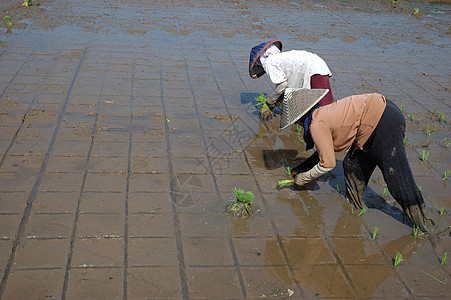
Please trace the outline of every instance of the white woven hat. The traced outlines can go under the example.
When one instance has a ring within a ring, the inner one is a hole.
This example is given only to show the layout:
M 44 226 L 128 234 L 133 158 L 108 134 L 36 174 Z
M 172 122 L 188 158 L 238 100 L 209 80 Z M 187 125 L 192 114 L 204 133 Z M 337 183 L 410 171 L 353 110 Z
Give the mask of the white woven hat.
M 284 93 L 284 98 L 282 104 L 282 112 L 280 122 L 280 130 L 286 129 L 297 121 L 325 96 L 329 90 L 327 89 L 316 89 L 294 88 L 287 88 Z

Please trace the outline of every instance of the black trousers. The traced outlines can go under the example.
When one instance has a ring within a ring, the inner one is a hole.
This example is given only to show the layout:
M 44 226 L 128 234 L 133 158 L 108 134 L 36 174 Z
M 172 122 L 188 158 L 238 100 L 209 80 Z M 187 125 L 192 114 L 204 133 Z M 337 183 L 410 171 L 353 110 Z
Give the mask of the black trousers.
M 346 188 L 346 196 L 353 206 L 361 209 L 365 206 L 363 202 L 364 193 L 370 178 L 376 167 L 380 168 L 389 191 L 415 226 L 419 227 L 423 231 L 436 234 L 443 234 L 451 236 L 450 214 L 446 212 L 443 216 L 437 209 L 425 206 L 424 200 L 415 182 L 414 177 L 407 159 L 404 145 L 405 125 L 405 120 L 399 108 L 392 102 L 387 100 L 387 104 L 379 122 L 361 151 L 352 145 L 343 161 L 343 165 Z M 320 161 L 318 152 L 316 152 L 293 170 L 292 175 L 308 171 Z
M 415 182 L 414 177 L 408 162 L 403 141 L 405 133 L 405 120 L 399 108 L 392 102 L 387 100 L 387 105 L 378 124 L 369 139 L 365 144 L 362 150 L 356 149 L 353 145 L 343 160 L 344 173 L 346 185 L 346 195 L 350 202 L 357 208 L 363 208 L 363 197 L 365 189 L 372 174 L 376 166 L 381 170 L 388 189 L 391 194 L 414 224 L 418 226 L 424 230 L 423 221 L 424 217 L 422 211 L 424 204 L 423 198 Z

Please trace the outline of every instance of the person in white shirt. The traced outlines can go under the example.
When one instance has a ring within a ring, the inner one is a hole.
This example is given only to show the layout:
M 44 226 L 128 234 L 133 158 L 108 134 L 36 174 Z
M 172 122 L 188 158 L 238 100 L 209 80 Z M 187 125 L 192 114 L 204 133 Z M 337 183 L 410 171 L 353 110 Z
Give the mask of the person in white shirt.
M 319 104 L 323 106 L 334 102 L 333 96 L 331 90 L 329 78 L 332 74 L 324 60 L 317 55 L 303 50 L 294 50 L 282 52 L 282 43 L 278 40 L 274 40 L 269 42 L 265 42 L 252 48 L 250 53 L 249 72 L 250 76 L 255 79 L 267 73 L 272 81 L 276 86 L 275 90 L 267 99 L 268 106 L 272 109 L 280 103 L 286 88 L 328 89 L 330 91 L 325 95 Z M 273 114 L 272 110 L 261 110 L 261 119 L 264 120 L 271 118 Z

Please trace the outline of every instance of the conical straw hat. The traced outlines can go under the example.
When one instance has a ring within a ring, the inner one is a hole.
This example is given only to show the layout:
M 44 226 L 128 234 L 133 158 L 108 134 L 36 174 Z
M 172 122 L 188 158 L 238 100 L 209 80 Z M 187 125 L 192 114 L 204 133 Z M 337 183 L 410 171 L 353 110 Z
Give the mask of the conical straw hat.
M 258 78 L 265 74 L 265 71 L 260 61 L 260 57 L 270 46 L 274 44 L 281 52 L 282 48 L 282 44 L 281 41 L 277 40 L 272 40 L 274 41 L 266 42 L 262 43 L 252 48 L 250 54 L 249 69 L 249 73 L 252 78 Z
M 286 129 L 302 117 L 306 113 L 316 104 L 328 93 L 329 89 L 315 89 L 293 88 L 287 88 L 284 93 L 284 98 L 282 104 L 282 112 L 280 122 L 280 130 Z

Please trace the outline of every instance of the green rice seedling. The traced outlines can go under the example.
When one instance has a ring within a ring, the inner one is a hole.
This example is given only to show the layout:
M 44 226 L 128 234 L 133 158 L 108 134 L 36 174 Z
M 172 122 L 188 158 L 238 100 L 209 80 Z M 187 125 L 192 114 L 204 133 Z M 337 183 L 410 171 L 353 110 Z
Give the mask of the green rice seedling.
M 331 173 L 327 172 L 326 173 L 324 176 L 324 181 L 327 181 L 328 177 L 329 179 L 330 174 Z
M 438 109 L 438 106 L 435 106 L 434 113 L 435 115 Z
M 422 156 L 421 160 L 424 162 L 426 162 L 428 158 L 430 152 L 426 150 L 423 149 L 422 152 Z
M 423 271 L 422 270 L 423 273 L 439 282 L 442 284 L 447 285 L 446 283 L 435 277 L 434 276 L 427 273 Z
M 397 252 L 394 262 L 394 266 L 395 268 L 403 261 L 403 257 L 401 253 L 399 252 Z
M 407 114 L 407 115 L 412 122 L 414 119 L 414 117 L 412 113 L 411 113 Z
M 377 234 L 380 229 L 379 227 L 375 226 L 372 237 L 373 240 L 376 238 Z
M 279 187 L 279 188 L 284 186 L 288 184 L 294 183 L 294 180 L 293 179 L 290 179 L 286 180 L 278 180 L 277 187 Z M 292 170 L 291 167 L 287 166 L 289 167 L 285 167 L 287 172 L 287 175 L 291 177 Z
M 298 124 L 296 124 L 296 126 L 297 134 L 300 135 L 302 130 L 302 126 L 301 126 Z
M 235 187 L 233 191 L 236 200 L 232 200 L 233 202 L 229 204 L 224 208 L 223 212 L 234 216 L 235 217 L 247 217 L 252 215 L 253 211 L 251 207 L 251 203 L 254 198 L 253 192 L 245 192 L 243 189 Z
M 444 208 L 441 208 L 440 211 L 440 216 L 442 216 L 444 212 Z
M 13 25 L 11 21 L 11 17 L 9 16 L 5 16 L 4 19 L 6 21 L 6 25 L 7 27 L 11 27 Z
M 289 167 L 286 167 L 287 174 L 290 176 L 291 176 L 292 171 L 291 167 L 287 166 Z
M 364 214 L 367 210 L 367 208 L 365 207 L 359 212 L 358 216 L 360 216 Z
M 386 188 L 384 188 L 382 195 L 384 197 L 388 196 L 388 189 Z
M 405 110 L 405 106 L 403 105 L 401 105 L 401 110 L 403 114 Z
M 298 124 L 296 124 L 296 129 L 298 137 L 298 140 L 302 143 L 304 143 L 304 140 L 303 140 L 301 132 L 303 128 Z
M 23 6 L 27 7 L 30 6 L 32 4 L 32 0 L 24 0 L 24 2 L 20 5 Z
M 389 2 L 393 5 L 397 4 L 398 2 L 398 0 L 392 0 Z
M 294 180 L 292 179 L 290 180 L 278 180 L 277 187 L 280 187 L 278 188 L 285 186 L 285 185 L 294 183 Z
M 439 118 L 439 122 L 442 123 L 444 119 L 445 115 L 444 113 L 440 113 Z
M 340 183 L 338 183 L 336 187 L 337 192 L 340 194 L 341 194 L 342 190 L 342 184 Z
M 259 103 L 255 106 L 261 105 L 261 113 L 263 113 L 267 111 L 271 111 L 266 101 L 268 101 L 267 100 L 264 94 L 262 93 L 257 97 L 254 99 Z
M 419 12 L 419 8 L 414 8 L 413 11 L 412 15 L 419 15 L 420 11 Z
M 429 124 L 426 129 L 425 134 L 428 136 L 430 136 L 431 133 L 430 126 Z
M 418 237 L 418 233 L 420 229 L 420 227 L 418 227 L 415 225 L 413 226 L 413 230 L 412 232 L 414 237 Z
M 404 145 L 407 145 L 407 136 L 405 136 L 403 140 Z
M 446 138 L 444 138 L 443 141 L 443 145 L 444 147 L 448 147 L 451 143 L 451 141 L 450 141 Z
M 424 234 L 421 232 L 419 227 L 414 225 L 413 230 L 413 236 L 416 238 L 420 238 L 421 240 L 421 237 L 420 236 Z
M 418 186 L 418 189 L 421 193 L 422 186 Z
M 447 253 L 446 250 L 443 254 L 441 261 L 441 264 L 442 266 L 446 264 Z
M 445 171 L 445 172 L 444 176 L 442 180 L 445 181 L 443 180 L 447 180 L 448 176 L 449 176 L 451 171 L 449 170 Z

